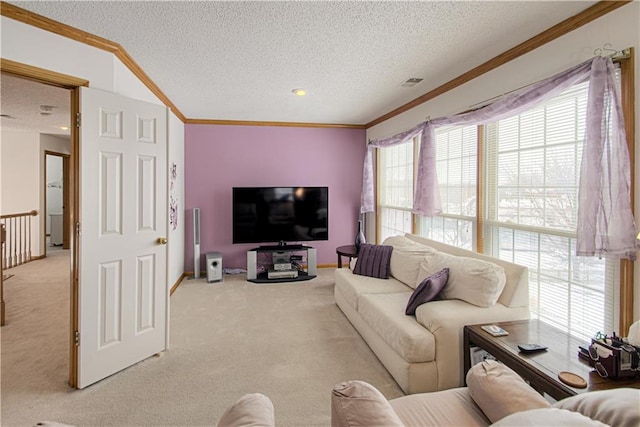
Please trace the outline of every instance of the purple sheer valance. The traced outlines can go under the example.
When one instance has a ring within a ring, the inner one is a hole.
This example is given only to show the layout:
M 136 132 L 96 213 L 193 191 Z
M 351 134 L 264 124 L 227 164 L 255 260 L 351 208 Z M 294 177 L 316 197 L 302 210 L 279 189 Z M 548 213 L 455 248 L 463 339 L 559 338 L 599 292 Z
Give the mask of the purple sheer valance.
M 419 153 L 416 187 L 414 194 L 414 212 L 423 215 L 432 216 L 441 212 L 440 208 L 441 204 L 436 172 L 434 167 L 424 167 L 430 165 L 435 165 L 435 155 L 434 138 L 428 138 L 427 133 L 432 132 L 429 122 L 424 122 L 409 130 L 393 136 L 389 138 L 369 141 L 365 157 L 363 176 L 363 186 L 361 198 L 361 213 L 373 212 L 375 208 L 374 185 L 374 162 L 373 154 L 374 148 L 390 147 L 408 142 L 416 137 L 420 137 L 421 143 Z
M 610 58 L 596 57 L 563 72 L 511 93 L 480 109 L 447 117 L 442 117 L 420 124 L 412 129 L 387 138 L 370 141 L 367 148 L 363 171 L 363 184 L 361 202 L 361 212 L 374 212 L 373 148 L 388 147 L 406 142 L 415 137 L 420 137 L 417 178 L 414 198 L 413 213 L 433 217 L 441 212 L 441 202 L 435 167 L 435 128 L 440 126 L 482 124 L 490 123 L 520 114 L 554 97 L 577 83 L 590 80 L 590 89 L 588 103 L 587 128 L 580 183 L 577 238 L 578 242 L 577 251 L 578 255 L 607 255 L 635 259 L 635 222 L 632 214 L 630 200 L 630 164 L 619 98 L 615 89 L 615 71 Z

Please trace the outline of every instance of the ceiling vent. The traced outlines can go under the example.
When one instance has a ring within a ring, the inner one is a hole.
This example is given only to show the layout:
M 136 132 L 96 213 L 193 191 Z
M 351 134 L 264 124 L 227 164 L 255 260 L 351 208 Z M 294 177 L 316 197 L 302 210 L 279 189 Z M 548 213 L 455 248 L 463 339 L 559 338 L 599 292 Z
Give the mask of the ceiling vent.
M 404 87 L 412 87 L 424 80 L 421 78 L 408 78 L 399 85 L 399 86 Z
M 40 105 L 40 115 L 44 116 L 48 116 L 53 114 L 53 109 L 57 107 L 49 105 L 48 105 Z

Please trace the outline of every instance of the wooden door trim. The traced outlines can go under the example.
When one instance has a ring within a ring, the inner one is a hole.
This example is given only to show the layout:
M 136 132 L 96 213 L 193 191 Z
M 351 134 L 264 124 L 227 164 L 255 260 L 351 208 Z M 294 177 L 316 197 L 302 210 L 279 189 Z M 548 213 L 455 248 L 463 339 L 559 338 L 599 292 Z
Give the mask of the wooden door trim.
M 88 80 L 60 73 L 2 58 L 0 58 L 0 70 L 5 73 L 11 74 L 20 77 L 33 81 L 58 87 L 69 89 L 81 86 L 89 86 Z
M 8 73 L 37 82 L 64 88 L 70 89 L 70 108 L 71 112 L 70 119 L 70 149 L 69 160 L 70 164 L 69 173 L 69 224 L 76 224 L 79 217 L 79 184 L 78 180 L 79 172 L 79 136 L 78 127 L 74 125 L 76 116 L 79 111 L 79 86 L 89 86 L 89 81 L 84 79 L 59 73 L 49 70 L 0 58 L 0 71 Z M 74 226 L 69 234 L 71 238 L 70 245 L 71 269 L 70 280 L 70 296 L 69 363 L 69 385 L 77 388 L 78 348 L 75 344 L 75 333 L 78 329 L 78 248 L 77 234 Z

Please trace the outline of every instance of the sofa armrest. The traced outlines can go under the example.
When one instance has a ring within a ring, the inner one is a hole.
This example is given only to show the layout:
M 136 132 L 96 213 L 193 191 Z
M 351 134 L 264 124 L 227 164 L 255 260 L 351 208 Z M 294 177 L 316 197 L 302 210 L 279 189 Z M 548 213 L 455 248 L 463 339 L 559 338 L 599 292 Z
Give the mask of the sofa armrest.
M 484 308 L 476 306 L 460 300 L 445 300 L 443 301 L 433 301 L 419 306 L 416 311 L 416 320 L 436 336 L 439 332 L 456 331 L 462 337 L 462 326 L 483 323 L 494 323 L 508 321 L 529 319 L 529 313 L 528 307 L 524 307 L 510 308 L 498 303 L 491 307 Z
M 331 427 L 371 427 L 375 426 L 396 427 L 403 427 L 403 423 L 395 412 L 387 399 L 372 385 L 363 381 L 353 380 L 334 385 L 331 395 Z
M 419 306 L 416 311 L 416 320 L 433 334 L 436 343 L 435 356 L 438 372 L 438 389 L 457 387 L 463 386 L 463 360 L 462 356 L 463 344 L 463 326 L 482 323 L 494 323 L 498 322 L 529 319 L 529 307 L 522 307 L 510 308 L 498 303 L 491 307 L 485 308 L 476 306 L 460 300 L 445 300 L 443 301 L 433 301 Z
M 552 405 L 555 408 L 563 409 L 578 412 L 590 418 L 612 426 L 636 426 L 640 425 L 640 390 L 627 388 L 620 388 L 609 390 L 593 391 L 581 394 L 558 401 Z
M 275 427 L 275 413 L 272 401 L 265 395 L 258 393 L 254 393 L 245 395 L 232 405 L 226 409 L 217 424 L 217 427 Z
M 481 408 L 485 415 L 492 423 L 517 412 L 548 407 L 551 405 L 517 374 L 505 365 L 492 360 L 487 360 L 474 366 L 469 371 L 466 378 L 470 395 L 477 405 Z

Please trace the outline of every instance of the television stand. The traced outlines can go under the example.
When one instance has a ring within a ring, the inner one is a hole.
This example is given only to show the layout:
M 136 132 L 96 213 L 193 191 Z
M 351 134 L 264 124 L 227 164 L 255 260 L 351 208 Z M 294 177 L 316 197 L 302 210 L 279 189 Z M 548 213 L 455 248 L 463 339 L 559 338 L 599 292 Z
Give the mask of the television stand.
M 247 280 L 254 283 L 294 282 L 310 280 L 316 277 L 317 273 L 317 252 L 315 248 L 304 245 L 272 245 L 268 246 L 261 246 L 247 251 Z
M 258 248 L 253 249 L 251 250 L 273 251 L 302 250 L 305 246 L 301 244 L 280 244 L 278 245 L 262 245 Z

